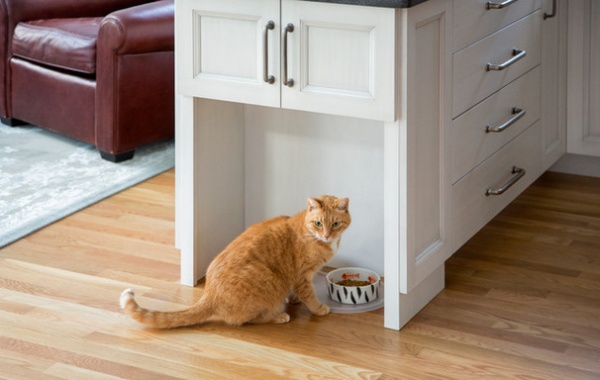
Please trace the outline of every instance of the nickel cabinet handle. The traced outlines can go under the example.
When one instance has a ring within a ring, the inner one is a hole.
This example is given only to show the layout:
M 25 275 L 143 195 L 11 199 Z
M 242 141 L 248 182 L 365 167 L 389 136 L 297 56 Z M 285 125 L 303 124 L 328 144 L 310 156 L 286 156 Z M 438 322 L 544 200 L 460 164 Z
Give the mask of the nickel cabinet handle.
M 486 126 L 486 133 L 492 132 L 496 133 L 501 132 L 505 130 L 521 118 L 526 114 L 525 110 L 514 107 L 512 110 L 512 115 L 513 115 L 509 120 L 502 124 L 498 126 L 493 127 L 489 125 Z
M 269 30 L 273 30 L 275 26 L 274 21 L 268 21 L 263 30 L 263 49 L 264 53 L 263 60 L 263 78 L 264 82 L 271 84 L 275 83 L 275 79 L 273 75 L 269 75 L 268 70 L 268 60 L 269 56 L 268 49 L 268 34 Z
M 283 35 L 283 84 L 289 87 L 293 87 L 294 83 L 294 79 L 288 78 L 288 33 L 294 32 L 294 25 L 290 23 L 284 28 Z
M 521 50 L 514 47 L 512 53 L 513 57 L 508 60 L 500 64 L 487 63 L 486 67 L 486 71 L 501 71 L 507 68 L 519 60 L 525 57 L 527 53 L 525 50 Z
M 521 179 L 526 173 L 525 169 L 519 168 L 513 165 L 511 172 L 514 175 L 504 184 L 498 188 L 490 188 L 486 189 L 486 196 L 495 195 L 501 195 Z
M 557 0 L 553 0 L 552 5 L 552 12 L 550 13 L 544 13 L 543 15 L 543 19 L 545 20 L 549 18 L 552 18 L 556 16 Z
M 488 1 L 485 6 L 486 10 L 497 9 L 501 9 L 506 7 L 519 0 L 506 0 L 506 1 L 499 3 L 490 2 Z

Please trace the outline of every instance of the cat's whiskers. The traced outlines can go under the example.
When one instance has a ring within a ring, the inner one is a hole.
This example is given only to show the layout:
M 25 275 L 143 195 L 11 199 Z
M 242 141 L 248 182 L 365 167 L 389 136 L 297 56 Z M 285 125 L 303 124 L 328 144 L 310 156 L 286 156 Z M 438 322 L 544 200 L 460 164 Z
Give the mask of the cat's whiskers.
M 318 237 L 311 233 L 306 233 L 304 236 L 307 240 L 318 241 L 322 240 L 318 238 Z
M 307 240 L 318 241 L 331 245 L 332 249 L 335 244 L 339 245 L 339 237 L 337 238 L 322 238 L 314 234 L 310 233 L 306 233 L 304 236 Z

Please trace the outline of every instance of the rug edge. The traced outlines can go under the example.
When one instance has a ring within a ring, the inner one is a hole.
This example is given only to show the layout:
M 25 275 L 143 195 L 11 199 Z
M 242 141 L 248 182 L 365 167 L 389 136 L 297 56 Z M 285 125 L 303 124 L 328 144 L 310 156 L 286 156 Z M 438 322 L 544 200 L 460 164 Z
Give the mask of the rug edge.
M 91 206 L 103 200 L 119 193 L 135 185 L 150 179 L 175 167 L 173 162 L 166 164 L 141 173 L 120 184 L 114 188 L 97 193 L 84 198 L 77 205 L 70 205 L 59 210 L 52 216 L 48 216 L 44 218 L 31 222 L 19 227 L 17 230 L 9 232 L 0 236 L 0 249 L 4 248 L 46 227 L 75 213 Z

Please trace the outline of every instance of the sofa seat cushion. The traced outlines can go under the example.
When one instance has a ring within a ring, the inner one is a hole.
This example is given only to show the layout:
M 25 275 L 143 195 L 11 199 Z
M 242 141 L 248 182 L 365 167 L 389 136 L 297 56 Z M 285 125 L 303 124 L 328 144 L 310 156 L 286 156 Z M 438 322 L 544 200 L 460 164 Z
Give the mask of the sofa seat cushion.
M 98 32 L 102 18 L 73 18 L 71 19 L 56 19 L 38 20 L 18 23 L 15 29 L 13 37 L 13 55 L 24 59 L 60 69 L 73 71 L 86 74 L 96 74 L 96 45 Z

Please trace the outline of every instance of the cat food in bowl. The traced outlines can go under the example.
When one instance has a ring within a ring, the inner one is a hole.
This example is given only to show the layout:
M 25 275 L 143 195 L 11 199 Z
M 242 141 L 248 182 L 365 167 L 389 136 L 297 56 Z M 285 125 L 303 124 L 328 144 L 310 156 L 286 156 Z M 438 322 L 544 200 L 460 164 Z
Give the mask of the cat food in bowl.
M 326 276 L 326 281 L 329 295 L 332 300 L 345 304 L 357 305 L 372 302 L 378 298 L 379 294 L 379 289 L 380 277 L 376 272 L 363 268 L 350 267 L 346 268 L 340 268 L 329 272 Z

